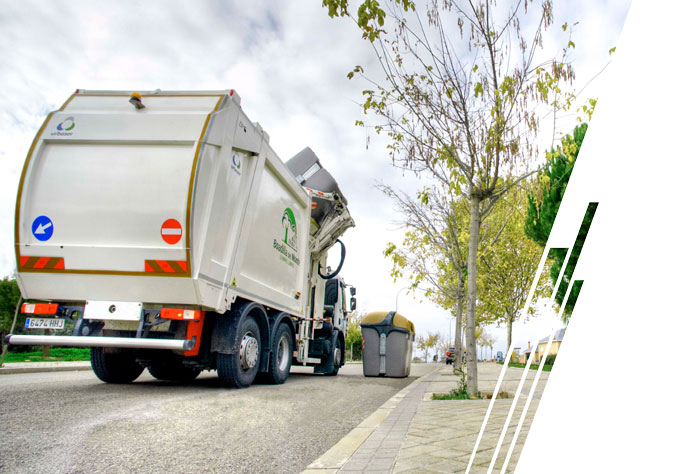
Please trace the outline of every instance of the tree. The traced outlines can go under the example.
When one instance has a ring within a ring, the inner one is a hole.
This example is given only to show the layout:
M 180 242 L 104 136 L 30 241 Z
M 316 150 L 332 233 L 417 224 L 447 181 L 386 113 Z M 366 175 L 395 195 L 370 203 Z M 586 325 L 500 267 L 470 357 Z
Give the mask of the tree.
M 428 363 L 429 354 L 432 348 L 436 347 L 438 343 L 441 335 L 437 332 L 428 332 L 427 336 L 419 335 L 416 340 L 417 346 L 418 349 L 424 352 L 424 361 Z
M 362 351 L 362 337 L 360 323 L 365 314 L 360 314 L 354 311 L 349 314 L 347 333 L 345 341 L 347 354 L 349 354 L 352 360 L 360 358 Z
M 0 354 L 0 366 L 3 365 L 8 346 L 4 342 L 4 338 L 12 329 L 12 324 L 18 307 L 17 306 L 21 298 L 21 294 L 16 280 L 6 277 L 0 280 L 0 342 L 1 351 Z M 25 316 L 20 319 L 25 319 Z
M 490 351 L 489 355 L 489 359 L 492 359 L 493 357 L 493 348 L 496 342 L 497 342 L 497 338 L 496 337 L 492 335 L 488 335 L 488 342 L 487 346 L 489 347 Z
M 505 324 L 507 331 L 507 350 L 512 345 L 512 325 L 520 316 L 528 296 L 543 250 L 524 233 L 525 211 L 522 205 L 524 194 L 520 189 L 508 194 L 489 218 L 489 223 L 499 222 L 500 232 L 494 243 L 480 254 L 479 303 L 477 309 L 481 320 L 486 323 Z M 537 287 L 537 294 L 547 288 L 547 275 L 543 272 Z M 533 313 L 533 305 L 528 309 Z
M 557 214 L 585 135 L 588 125 L 584 123 L 575 128 L 573 133 L 564 137 L 559 146 L 553 148 L 546 153 L 547 163 L 535 181 L 535 189 L 528 193 L 528 199 L 526 219 L 524 228 L 526 235 L 535 241 L 540 247 L 544 248 L 550 235 L 555 218 Z M 567 252 L 561 249 L 551 249 L 548 256 L 552 261 L 550 272 L 551 280 L 556 283 Z M 562 303 L 578 258 L 570 258 L 556 295 L 556 301 L 558 305 Z M 566 321 L 571 315 L 580 290 L 580 286 L 574 286 L 569 296 L 562 316 Z M 586 237 L 585 233 L 580 233 L 576 240 L 581 247 Z M 586 215 L 587 223 L 589 226 L 593 217 Z
M 369 80 L 370 88 L 364 91 L 364 111 L 374 113 L 381 121 L 373 126 L 377 132 L 386 132 L 391 141 L 390 152 L 394 164 L 404 169 L 427 175 L 443 184 L 450 192 L 463 197 L 469 206 L 469 222 L 467 264 L 466 334 L 467 346 L 467 385 L 470 395 L 478 392 L 475 337 L 479 235 L 481 224 L 500 198 L 525 177 L 526 167 L 535 154 L 534 139 L 539 126 L 538 104 L 548 104 L 554 109 L 570 106 L 572 95 L 562 95 L 561 84 L 573 80 L 573 70 L 563 59 L 538 60 L 543 34 L 553 21 L 552 4 L 546 0 L 532 9 L 527 2 L 517 1 L 506 11 L 487 0 L 464 2 L 449 0 L 428 3 L 425 22 L 410 0 L 396 0 L 387 7 L 389 17 L 395 26 L 390 39 L 384 27 L 387 15 L 376 0 L 364 0 L 358 10 L 356 22 L 373 47 L 386 79 L 384 83 L 367 76 L 360 65 L 349 74 L 350 79 L 357 74 Z M 350 16 L 347 0 L 322 0 L 332 16 Z M 534 28 L 521 28 L 522 20 L 536 24 Z M 575 44 L 569 39 L 563 54 Z M 448 36 L 454 30 L 460 38 Z
M 17 303 L 21 295 L 16 280 L 6 277 L 0 280 L 0 335 L 4 346 L 4 338 L 10 331 Z
M 454 343 L 456 366 L 460 366 L 462 354 L 462 322 L 466 281 L 466 232 L 468 215 L 465 201 L 454 196 L 438 184 L 420 191 L 416 200 L 405 193 L 383 185 L 378 187 L 393 200 L 404 219 L 401 224 L 407 228 L 401 247 L 393 243 L 387 245 L 384 255 L 392 259 L 393 265 L 392 274 L 395 282 L 397 278 L 409 276 L 413 288 L 427 284 L 426 296 L 443 307 L 451 310 L 456 319 L 456 330 Z

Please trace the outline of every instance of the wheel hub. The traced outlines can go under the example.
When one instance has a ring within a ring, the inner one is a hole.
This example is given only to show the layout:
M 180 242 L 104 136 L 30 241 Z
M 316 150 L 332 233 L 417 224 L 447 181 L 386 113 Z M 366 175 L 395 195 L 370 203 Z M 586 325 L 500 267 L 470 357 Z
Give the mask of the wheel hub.
M 283 335 L 280 339 L 277 350 L 277 358 L 278 368 L 282 371 L 286 370 L 289 360 L 289 342 L 287 338 Z
M 240 365 L 243 370 L 250 370 L 255 366 L 258 360 L 258 342 L 251 333 L 246 333 L 243 338 L 240 345 Z
M 334 355 L 334 365 L 338 367 L 341 366 L 341 352 L 340 348 L 336 347 L 335 346 Z

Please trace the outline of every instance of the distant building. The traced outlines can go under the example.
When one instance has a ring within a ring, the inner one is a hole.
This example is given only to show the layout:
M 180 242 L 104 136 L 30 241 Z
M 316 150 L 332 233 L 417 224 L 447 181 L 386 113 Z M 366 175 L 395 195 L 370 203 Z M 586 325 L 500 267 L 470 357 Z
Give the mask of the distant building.
M 546 336 L 538 342 L 537 350 L 532 355 L 532 350 L 530 342 L 528 343 L 528 347 L 524 352 L 520 353 L 520 363 L 526 363 L 531 356 L 532 363 L 539 364 L 548 344 L 550 336 Z M 563 328 L 555 332 L 548 354 L 549 355 L 554 355 L 558 354 L 565 332 L 566 328 Z
M 514 362 L 520 362 L 521 360 L 521 349 L 520 347 L 517 347 L 513 348 L 513 353 L 511 357 L 511 361 Z
M 531 349 L 530 340 L 528 343 L 528 348 L 524 350 L 525 351 L 520 354 L 520 363 L 524 363 L 525 364 L 529 358 L 532 351 Z
M 563 339 L 565 332 L 566 328 L 563 328 L 557 331 L 556 331 L 550 346 L 548 353 L 548 355 L 557 355 Z M 539 363 L 546 349 L 549 340 L 549 336 L 547 336 L 540 340 L 538 344 L 538 348 L 535 355 L 534 363 Z

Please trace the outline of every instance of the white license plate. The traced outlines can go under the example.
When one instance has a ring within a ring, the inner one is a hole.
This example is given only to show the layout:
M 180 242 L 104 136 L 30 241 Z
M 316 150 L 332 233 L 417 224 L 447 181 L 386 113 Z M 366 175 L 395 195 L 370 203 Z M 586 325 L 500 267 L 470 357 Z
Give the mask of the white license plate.
M 25 328 L 34 329 L 63 329 L 65 325 L 65 320 L 61 319 L 55 319 L 33 318 L 26 318 Z
M 84 319 L 107 320 L 139 321 L 142 308 L 142 303 L 132 302 L 108 301 L 86 301 L 84 312 Z

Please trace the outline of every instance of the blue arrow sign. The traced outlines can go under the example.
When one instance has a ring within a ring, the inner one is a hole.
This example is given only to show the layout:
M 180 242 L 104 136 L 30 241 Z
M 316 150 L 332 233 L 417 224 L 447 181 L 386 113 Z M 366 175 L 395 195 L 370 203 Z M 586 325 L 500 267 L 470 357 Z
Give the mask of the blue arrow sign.
M 39 216 L 33 221 L 32 228 L 32 232 L 35 238 L 41 241 L 45 241 L 49 240 L 52 236 L 54 231 L 54 227 L 52 222 L 50 218 L 46 216 Z

